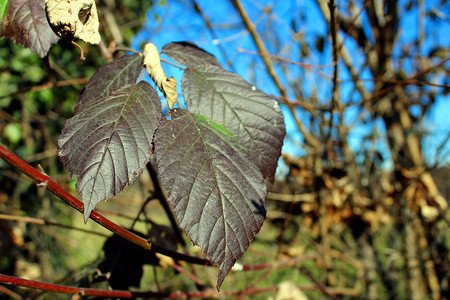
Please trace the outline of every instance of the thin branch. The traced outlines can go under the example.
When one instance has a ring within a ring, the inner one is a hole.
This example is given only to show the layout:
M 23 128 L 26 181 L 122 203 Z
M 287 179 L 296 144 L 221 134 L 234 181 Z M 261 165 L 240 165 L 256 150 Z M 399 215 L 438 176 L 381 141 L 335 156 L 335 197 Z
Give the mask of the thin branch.
M 127 220 L 131 220 L 131 221 L 135 220 L 135 218 L 134 216 L 130 216 L 124 213 L 107 210 L 106 209 L 96 208 L 96 211 L 103 214 L 103 215 L 107 215 L 120 217 Z M 136 221 L 145 222 L 146 222 L 145 220 L 141 219 L 140 219 Z
M 268 54 L 268 52 L 263 42 L 261 37 L 257 31 L 255 25 L 250 19 L 239 0 L 232 0 L 232 1 L 242 20 L 247 29 L 250 33 L 255 44 L 258 50 L 261 54 L 263 61 L 267 69 L 269 75 L 272 80 L 283 98 L 287 100 L 288 96 L 286 89 L 283 86 L 278 76 L 277 76 L 273 65 Z M 302 122 L 298 118 L 295 112 L 295 105 L 287 101 L 283 101 L 290 111 L 299 130 L 302 134 L 304 138 L 309 144 L 315 148 L 319 146 L 320 142 L 306 130 Z
M 13 298 L 14 299 L 18 300 L 22 300 L 23 298 L 18 294 L 3 286 L 0 286 L 0 294 L 2 293 L 7 295 Z
M 429 72 L 436 68 L 441 66 L 450 59 L 447 58 L 438 64 L 420 72 L 414 75 L 410 78 L 402 80 L 391 79 L 377 78 L 361 78 L 343 79 L 337 80 L 337 83 L 352 82 L 365 81 L 372 82 L 376 82 L 393 83 L 403 85 L 425 85 L 446 88 L 450 88 L 450 85 L 446 84 L 440 84 L 422 81 L 417 80 L 416 78 Z M 313 70 L 316 68 L 328 68 L 337 66 L 337 61 L 333 61 L 333 62 L 327 65 L 316 65 L 293 61 L 289 59 L 272 54 L 266 54 L 271 58 L 282 62 L 300 66 L 306 69 Z M 262 57 L 262 54 L 258 52 L 238 48 L 237 51 L 243 53 L 253 55 L 257 55 Z M 319 71 L 318 74 L 327 79 L 332 80 L 333 78 Z M 342 44 L 341 46 L 339 49 L 342 49 Z M 281 99 L 283 98 L 277 97 Z
M 162 292 L 140 291 L 130 292 L 132 291 L 112 290 L 106 290 L 87 288 L 80 288 L 46 283 L 9 276 L 0 274 L 0 283 L 2 283 L 31 288 L 54 292 L 84 296 L 92 296 L 116 298 L 135 298 L 139 297 L 144 298 L 169 298 L 173 299 L 180 298 L 218 298 L 221 296 L 236 296 L 242 293 L 244 291 L 227 291 L 219 292 L 209 288 L 204 291 L 196 292 Z M 325 287 L 329 295 L 339 295 L 356 296 L 360 295 L 359 291 L 353 289 L 341 288 Z M 277 291 L 278 287 L 277 285 L 256 289 L 249 289 L 245 291 L 246 295 L 251 295 Z M 313 285 L 298 285 L 297 288 L 304 291 L 314 291 L 318 290 L 317 286 Z
M 179 292 L 153 292 L 149 291 L 145 292 L 136 292 L 117 290 L 106 290 L 87 288 L 80 288 L 61 285 L 51 284 L 4 275 L 0 274 L 0 283 L 4 283 L 19 286 L 26 287 L 48 291 L 60 293 L 84 296 L 111 297 L 112 298 L 135 298 L 139 297 L 148 298 L 180 298 L 203 297 L 210 297 L 216 294 L 212 289 L 208 291 L 187 293 Z
M 30 217 L 14 216 L 15 215 L 0 214 L 0 219 L 14 221 L 22 222 L 41 225 L 47 225 L 64 228 L 78 231 L 86 233 L 98 235 L 107 238 L 110 236 L 103 233 L 87 229 L 72 226 L 58 223 L 42 219 Z
M 332 49 L 333 49 L 332 53 L 333 57 L 332 61 L 337 62 L 339 61 L 339 57 L 337 37 L 336 18 L 336 5 L 334 0 L 330 0 L 329 4 L 330 14 L 330 33 L 332 41 Z M 333 73 L 333 79 L 332 100 L 331 102 L 332 106 L 331 111 L 335 107 L 337 107 L 338 95 L 338 90 L 339 86 L 338 81 L 338 63 L 335 63 Z M 330 122 L 330 129 L 332 126 L 332 121 L 333 119 L 331 115 Z
M 450 57 L 446 57 L 448 58 L 444 59 L 439 63 L 435 65 L 430 66 L 430 67 L 418 72 L 411 77 L 412 78 L 417 78 L 422 76 L 432 71 L 433 70 L 442 66 L 448 61 L 450 60 Z
M 300 262 L 316 258 L 320 255 L 317 253 L 312 253 L 314 254 L 309 254 L 295 257 L 290 259 L 273 261 L 274 262 L 265 263 L 250 265 L 245 265 L 241 266 L 241 271 L 251 271 L 267 269 L 273 269 L 283 267 L 292 267 L 296 266 Z M 232 271 L 239 271 L 239 269 L 238 265 L 234 265 L 236 266 L 232 268 Z
M 290 64 L 297 65 L 306 69 L 312 70 L 313 69 L 317 68 L 321 69 L 333 67 L 338 63 L 334 61 L 327 65 L 320 65 L 310 64 L 294 61 L 277 55 L 271 54 L 266 54 L 271 58 L 282 62 Z M 261 56 L 262 58 L 262 54 L 259 52 L 238 48 L 237 51 L 241 53 L 245 53 L 247 54 Z M 326 78 L 330 79 L 332 78 L 326 75 L 325 74 Z
M 131 48 L 123 46 L 118 46 L 114 48 L 114 52 L 120 51 L 131 52 L 135 54 L 142 54 L 141 52 Z
M 348 37 L 352 35 L 352 34 L 355 29 L 355 25 L 357 20 L 361 14 L 366 8 L 370 0 L 366 0 L 365 2 L 364 0 L 364 5 L 360 8 L 357 14 L 355 14 L 355 15 L 349 23 L 349 26 L 346 31 L 346 34 L 343 39 L 340 46 L 339 47 L 339 52 L 341 51 Z
M 285 194 L 279 193 L 269 192 L 267 196 L 267 200 L 279 201 L 284 202 L 295 203 L 302 202 L 306 202 L 310 203 L 314 202 L 317 196 L 316 192 L 297 194 Z
M 325 139 L 327 146 L 330 141 L 333 127 L 334 114 L 333 111 L 340 106 L 339 103 L 339 95 L 338 68 L 339 64 L 337 63 L 334 65 L 332 85 L 332 92 L 331 107 L 329 108 L 330 118 L 328 122 L 328 132 Z M 330 0 L 329 4 L 328 4 L 330 12 L 330 20 L 329 27 L 332 43 L 332 61 L 337 62 L 339 61 L 339 55 L 337 38 L 336 17 L 336 5 L 334 0 Z M 341 121 L 342 119 L 342 112 L 341 114 Z
M 376 82 L 391 83 L 399 85 L 415 85 L 422 86 L 424 85 L 437 87 L 444 88 L 450 88 L 450 85 L 446 84 L 440 84 L 428 82 L 421 81 L 414 79 L 417 75 L 415 75 L 409 79 L 401 80 L 390 79 L 376 78 L 369 79 L 359 78 L 353 79 L 339 80 L 338 82 L 342 83 L 343 82 L 355 82 L 359 81 Z
M 0 96 L 0 99 L 9 97 L 13 97 L 19 95 L 19 94 L 23 94 L 29 91 L 34 92 L 40 91 L 41 90 L 50 89 L 54 87 L 58 87 L 71 85 L 74 86 L 80 84 L 86 84 L 89 80 L 89 78 L 79 78 L 75 79 L 71 79 L 54 82 L 48 82 L 44 84 L 37 86 L 33 87 L 29 87 L 18 90 L 11 93 Z
M 159 180 L 156 170 L 150 161 L 147 165 L 147 170 L 153 183 L 155 189 L 154 193 L 154 197 L 158 199 L 166 214 L 169 220 L 173 230 L 178 240 L 183 247 L 186 247 L 186 244 L 183 238 L 183 236 L 170 207 L 166 199 Z
M 258 50 L 261 54 L 263 60 L 268 70 L 268 72 L 272 80 L 280 92 L 282 96 L 287 97 L 287 92 L 283 86 L 279 78 L 276 73 L 272 63 L 269 57 L 268 52 L 263 42 L 261 37 L 257 31 L 255 24 L 251 20 L 247 14 L 239 0 L 232 0 L 233 3 L 244 23 L 247 29 L 250 33 L 256 46 Z
M 192 0 L 190 1 L 196 13 L 198 13 L 203 20 L 214 41 L 218 41 L 219 40 L 212 25 L 207 16 L 206 16 L 196 0 Z M 235 72 L 235 70 L 232 62 L 228 56 L 227 52 L 225 50 L 224 46 L 220 43 L 217 44 L 217 45 L 223 57 L 227 63 L 228 67 L 230 67 L 231 71 Z
M 239 293 L 235 299 L 236 300 L 240 300 L 246 296 L 253 290 L 255 289 L 258 284 L 270 275 L 273 270 L 268 270 L 258 278 L 246 289 Z
M 446 137 L 444 138 L 440 144 L 436 149 L 435 155 L 436 163 L 435 161 L 435 166 L 437 166 L 439 161 L 440 161 L 440 157 L 446 157 L 444 150 L 444 148 L 448 143 L 450 140 L 450 129 L 447 133 Z M 442 161 L 445 161 L 445 159 L 442 159 Z M 440 154 L 444 153 L 444 155 L 442 155 Z
M 177 68 L 179 68 L 179 69 L 184 71 L 185 70 L 187 69 L 180 66 L 165 59 L 160 58 L 160 61 L 163 62 L 167 63 Z
M 198 277 L 198 276 L 188 271 L 179 265 L 175 263 L 170 263 L 170 266 L 179 272 L 182 273 L 188 277 L 192 280 L 199 286 L 204 286 L 204 284 Z
M 150 161 L 147 165 L 147 169 L 153 183 L 154 189 L 154 196 L 158 199 L 166 214 L 172 227 L 172 229 L 182 247 L 184 254 L 189 255 L 189 252 L 181 231 L 178 225 L 171 209 L 168 202 L 159 179 L 158 176 L 157 171 Z M 198 279 L 197 274 L 194 264 L 189 264 L 190 267 L 194 276 Z M 201 280 L 196 281 L 196 283 L 202 286 L 203 284 L 198 282 Z
M 317 288 L 332 299 L 335 300 L 337 300 L 337 297 L 330 292 L 326 286 L 322 284 L 310 274 L 307 270 L 302 267 L 298 267 L 299 271 L 301 272 L 311 280 L 317 287 Z

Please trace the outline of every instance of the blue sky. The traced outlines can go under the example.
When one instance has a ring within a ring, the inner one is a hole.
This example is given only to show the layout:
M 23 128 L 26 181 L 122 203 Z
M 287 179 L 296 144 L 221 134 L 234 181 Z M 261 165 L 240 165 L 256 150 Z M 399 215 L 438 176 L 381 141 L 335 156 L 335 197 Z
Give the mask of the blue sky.
M 268 94 L 279 95 L 278 91 L 267 75 L 260 57 L 235 50 L 257 51 L 250 36 L 243 28 L 240 18 L 228 1 L 214 1 L 201 0 L 197 2 L 208 19 L 214 24 L 215 37 L 207 28 L 203 19 L 192 10 L 192 1 L 186 0 L 164 1 L 166 5 L 155 5 L 147 13 L 147 22 L 144 27 L 134 38 L 132 48 L 142 50 L 141 44 L 152 41 L 160 50 L 168 42 L 185 40 L 192 41 L 214 55 L 228 69 L 238 74 Z M 331 63 L 331 50 L 326 25 L 314 1 L 307 0 L 267 1 L 246 0 L 242 2 L 248 14 L 265 40 L 268 52 L 295 61 L 318 65 L 327 65 Z M 436 96 L 434 107 L 427 114 L 420 130 L 427 132 L 423 147 L 426 161 L 433 164 L 436 160 L 450 162 L 450 143 L 446 144 L 440 157 L 436 157 L 436 150 L 450 131 L 450 96 Z M 312 95 L 318 98 L 320 103 L 326 103 L 331 97 L 331 82 L 316 73 L 292 64 L 276 64 L 276 70 L 285 86 L 297 84 L 306 99 Z M 427 34 L 421 48 L 420 56 L 426 56 L 437 46 L 450 49 L 450 5 L 446 4 L 438 10 L 439 0 L 425 1 L 424 11 L 436 20 L 425 19 L 424 27 Z M 362 112 L 354 107 L 346 110 L 344 117 L 346 124 L 356 122 L 349 138 L 350 145 L 357 151 L 363 142 L 362 138 L 376 127 L 382 137 L 385 133 L 381 120 L 364 124 L 357 121 Z M 400 1 L 400 17 L 399 40 L 405 44 L 417 39 L 418 34 L 417 25 L 419 11 L 415 5 L 410 11 L 406 9 L 405 1 Z M 292 117 L 283 106 L 288 137 L 282 150 L 295 155 L 305 154 L 301 146 L 303 138 L 294 125 Z M 370 73 L 364 69 L 362 55 L 352 40 L 348 38 L 345 44 L 361 72 L 363 78 L 370 78 Z M 294 21 L 297 25 L 297 31 L 301 33 L 301 38 L 313 54 L 306 59 L 300 53 L 306 49 L 301 49 L 293 38 L 291 27 Z M 353 83 L 341 83 L 341 102 L 358 101 L 358 95 L 352 93 Z M 408 75 L 415 74 L 414 59 L 403 59 L 402 67 Z M 180 82 L 182 71 L 163 63 L 167 76 L 173 76 Z M 375 146 L 386 157 L 385 168 L 390 166 L 389 153 L 382 139 Z M 318 35 L 325 41 L 322 53 L 318 52 L 315 43 Z M 299 108 L 296 113 L 301 120 L 307 121 L 307 113 Z M 340 67 L 339 79 L 351 78 L 344 68 Z M 442 94 L 442 88 L 423 87 L 424 90 L 433 90 L 438 94 Z M 361 17 L 362 26 L 369 26 L 364 12 Z M 330 77 L 333 68 L 319 69 Z M 393 56 L 399 56 L 405 49 L 396 48 Z M 296 95 L 291 91 L 289 97 L 296 100 Z M 436 82 L 442 82 L 442 78 L 435 78 Z M 337 4 L 345 7 L 346 1 Z M 232 61 L 232 66 L 227 65 L 227 61 Z M 365 85 L 369 87 L 371 83 L 366 81 Z M 392 59 L 394 65 L 399 61 Z M 437 63 L 438 59 L 430 62 Z M 286 70 L 285 76 L 282 67 Z

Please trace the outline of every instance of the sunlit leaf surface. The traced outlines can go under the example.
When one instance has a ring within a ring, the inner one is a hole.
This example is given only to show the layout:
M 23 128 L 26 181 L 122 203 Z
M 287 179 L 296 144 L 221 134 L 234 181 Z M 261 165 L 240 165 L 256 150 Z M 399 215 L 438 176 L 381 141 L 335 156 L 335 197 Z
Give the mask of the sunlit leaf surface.
M 203 115 L 224 126 L 239 139 L 240 143 L 248 150 L 248 154 L 268 180 L 273 182 L 278 160 L 281 154 L 281 149 L 285 132 L 284 120 L 278 103 L 267 95 L 244 80 L 238 75 L 216 66 L 199 66 L 194 69 L 187 69 L 183 75 L 182 84 L 186 104 L 190 112 Z
M 118 194 L 140 174 L 150 158 L 152 138 L 161 116 L 161 107 L 160 100 L 155 90 L 146 82 L 141 82 L 137 84 L 129 84 L 110 92 L 108 96 L 89 99 L 84 104 L 66 124 L 58 142 L 59 154 L 65 167 L 73 177 L 78 177 L 76 187 L 84 202 L 84 217 L 86 221 L 96 204 Z
M 161 181 L 167 192 L 168 197 L 180 225 L 190 237 L 219 268 L 218 288 L 219 287 L 237 259 L 243 255 L 256 234 L 260 230 L 266 215 L 265 203 L 266 189 L 262 174 L 250 159 L 235 137 L 223 126 L 215 123 L 205 117 L 178 109 L 172 112 L 171 119 L 164 122 L 158 127 L 155 136 L 155 148 L 156 160 Z

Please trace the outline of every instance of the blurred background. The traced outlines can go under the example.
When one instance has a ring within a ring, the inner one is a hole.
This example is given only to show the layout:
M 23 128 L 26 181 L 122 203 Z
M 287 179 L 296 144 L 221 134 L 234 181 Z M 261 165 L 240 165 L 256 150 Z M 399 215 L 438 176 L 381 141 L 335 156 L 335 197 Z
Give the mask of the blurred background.
M 212 53 L 226 69 L 236 73 L 279 101 L 284 115 L 287 131 L 275 183 L 267 197 L 268 219 L 239 264 L 255 267 L 248 271 L 232 271 L 224 282 L 221 295 L 213 293 L 209 297 L 256 299 L 431 299 L 445 299 L 449 296 L 450 240 L 448 200 L 450 196 L 450 75 L 450 4 L 444 0 L 401 0 L 333 1 L 311 0 L 261 1 L 251 0 L 209 1 L 203 0 L 127 1 L 97 0 L 103 44 L 94 46 L 80 42 L 87 58 L 80 61 L 78 50 L 62 40 L 49 51 L 48 65 L 31 51 L 4 39 L 0 40 L 0 142 L 36 168 L 39 163 L 47 174 L 76 197 L 75 185 L 57 157 L 56 142 L 67 119 L 71 117 L 82 88 L 98 67 L 118 56 L 116 49 L 130 48 L 142 52 L 144 43 L 151 42 L 160 49 L 169 42 L 187 40 Z M 160 256 L 146 253 L 112 237 L 110 233 L 92 222 L 84 225 L 80 214 L 0 159 L 0 273 L 47 282 L 91 287 L 190 292 L 214 289 L 217 273 L 214 268 L 188 266 Z M 101 203 L 99 211 L 116 222 L 170 248 L 196 256 L 203 255 L 178 228 L 170 225 L 171 214 L 164 206 L 151 172 L 146 172 L 117 198 Z M 67 296 L 9 287 L 9 293 L 0 291 L 0 298 L 10 299 L 14 293 L 28 299 L 67 299 Z M 181 82 L 182 71 L 163 62 L 166 73 Z M 195 275 L 195 280 L 178 268 Z

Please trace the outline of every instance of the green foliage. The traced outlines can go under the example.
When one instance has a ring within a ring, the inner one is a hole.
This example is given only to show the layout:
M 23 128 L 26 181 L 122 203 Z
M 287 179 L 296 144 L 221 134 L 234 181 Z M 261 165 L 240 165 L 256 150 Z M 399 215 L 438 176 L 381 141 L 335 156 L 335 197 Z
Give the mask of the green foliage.
M 9 123 L 11 124 L 7 124 L 4 128 L 4 135 L 9 142 L 13 145 L 17 144 L 20 141 L 22 132 L 21 133 L 21 128 L 19 124 L 15 123 Z
M 6 13 L 9 0 L 0 0 L 0 22 L 3 22 L 3 19 Z

